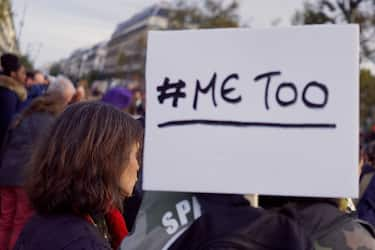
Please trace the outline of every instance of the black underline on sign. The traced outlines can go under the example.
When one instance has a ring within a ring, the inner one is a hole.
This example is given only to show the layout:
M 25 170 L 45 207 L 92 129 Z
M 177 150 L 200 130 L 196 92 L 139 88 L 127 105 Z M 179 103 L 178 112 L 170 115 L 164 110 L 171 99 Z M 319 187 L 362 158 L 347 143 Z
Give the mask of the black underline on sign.
M 286 123 L 264 122 L 247 122 L 239 121 L 217 120 L 193 119 L 195 120 L 181 120 L 169 121 L 162 123 L 158 124 L 158 127 L 161 128 L 179 126 L 197 125 L 218 126 L 244 127 L 262 127 L 275 128 L 298 129 L 336 129 L 336 123 Z

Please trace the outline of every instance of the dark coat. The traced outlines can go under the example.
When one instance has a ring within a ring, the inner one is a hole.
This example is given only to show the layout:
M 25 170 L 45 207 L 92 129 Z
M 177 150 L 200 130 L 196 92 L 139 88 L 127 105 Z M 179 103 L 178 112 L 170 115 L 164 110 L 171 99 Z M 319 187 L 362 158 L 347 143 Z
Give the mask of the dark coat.
M 373 227 L 369 224 L 356 218 L 356 214 L 347 214 L 342 212 L 338 209 L 337 205 L 327 200 L 326 202 L 296 203 L 291 203 L 284 206 L 281 211 L 288 214 L 295 219 L 312 242 L 316 250 L 317 249 L 362 249 L 375 250 L 375 232 Z
M 375 168 L 370 165 L 365 165 L 363 166 L 362 171 L 360 178 L 361 183 L 360 188 L 365 188 L 363 191 L 362 197 L 360 197 L 359 202 L 357 205 L 357 209 L 359 218 L 363 220 L 367 221 L 370 223 L 375 227 L 375 177 L 374 179 L 375 173 Z M 365 178 L 366 175 L 366 178 L 370 178 L 366 187 L 362 187 L 362 182 Z
M 3 143 L 3 141 L 9 125 L 14 115 L 19 111 L 21 103 L 27 98 L 27 93 L 25 87 L 21 84 L 11 78 L 4 75 L 0 75 L 0 147 Z
M 0 171 L 0 186 L 22 186 L 24 183 L 24 179 L 30 158 L 31 158 L 32 148 L 34 148 L 38 141 L 48 130 L 55 118 L 52 114 L 36 112 L 24 118 L 18 126 L 8 130 L 1 154 Z
M 38 215 L 33 217 L 27 224 L 20 235 L 15 246 L 14 250 L 79 250 L 111 250 L 110 246 L 103 238 L 95 227 L 84 219 L 73 215 L 56 215 L 44 216 Z
M 248 249 L 297 250 L 308 249 L 308 241 L 300 232 L 298 225 L 292 219 L 276 213 L 272 213 L 259 209 L 250 206 L 242 197 L 234 195 L 217 195 L 209 194 L 207 195 L 199 195 L 199 200 L 201 204 L 203 212 L 202 216 L 194 222 L 190 228 L 178 238 L 178 239 L 168 250 L 176 250 L 180 249 L 191 250 L 217 250 Z

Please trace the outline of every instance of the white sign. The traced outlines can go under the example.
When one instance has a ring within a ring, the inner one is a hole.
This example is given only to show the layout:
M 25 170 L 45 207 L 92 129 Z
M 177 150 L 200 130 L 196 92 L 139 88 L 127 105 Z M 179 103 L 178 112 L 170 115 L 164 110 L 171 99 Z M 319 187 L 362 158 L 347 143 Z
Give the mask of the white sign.
M 359 105 L 359 28 L 355 25 L 337 26 L 312 26 L 264 29 L 229 29 L 182 31 L 154 31 L 149 33 L 146 74 L 147 107 L 144 161 L 144 190 L 230 193 L 258 193 L 262 194 L 334 197 L 356 197 L 358 193 L 358 170 Z

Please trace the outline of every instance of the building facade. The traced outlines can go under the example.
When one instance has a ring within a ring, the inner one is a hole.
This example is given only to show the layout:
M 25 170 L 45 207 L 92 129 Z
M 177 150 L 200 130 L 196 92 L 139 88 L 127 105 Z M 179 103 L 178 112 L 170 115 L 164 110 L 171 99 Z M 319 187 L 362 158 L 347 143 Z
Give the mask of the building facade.
M 0 3 L 0 54 L 7 52 L 10 52 L 18 54 L 19 52 L 18 43 L 17 43 L 15 26 L 14 25 L 11 4 L 10 0 L 1 0 Z
M 63 60 L 62 66 L 62 70 L 64 74 L 75 79 L 79 79 L 81 75 L 81 70 L 82 62 L 85 60 L 88 49 L 77 49 L 71 54 L 69 58 Z
M 170 10 L 167 4 L 156 4 L 145 9 L 127 20 L 119 24 L 116 29 L 107 45 L 107 52 L 106 61 L 104 67 L 104 72 L 109 76 L 143 81 L 144 75 L 145 61 L 146 53 L 147 33 L 149 30 L 168 29 L 168 15 Z
M 83 48 L 75 50 L 68 58 L 60 61 L 59 64 L 62 70 L 62 73 L 74 79 L 79 79 L 88 76 L 91 72 L 96 72 L 103 78 L 110 79 L 114 82 L 119 81 L 124 82 L 131 82 L 135 81 L 140 84 L 144 84 L 144 76 L 147 40 L 147 34 L 149 30 L 156 30 L 167 29 L 169 24 L 169 16 L 171 9 L 169 5 L 164 3 L 160 3 L 151 6 L 138 13 L 122 23 L 118 24 L 109 41 L 99 43 L 90 48 Z
M 105 61 L 107 52 L 107 42 L 102 42 L 95 45 L 90 48 L 83 48 L 75 50 L 69 57 L 69 58 L 61 60 L 59 64 L 62 70 L 62 73 L 66 75 L 75 79 L 79 79 L 82 78 L 87 77 L 90 73 L 95 72 L 103 74 L 104 66 Z
M 80 72 L 80 76 L 84 76 L 89 74 L 90 73 L 95 71 L 96 72 L 102 73 L 104 69 L 104 65 L 106 57 L 107 48 L 107 44 L 106 42 L 102 42 L 95 45 L 91 48 L 83 55 L 81 67 Z

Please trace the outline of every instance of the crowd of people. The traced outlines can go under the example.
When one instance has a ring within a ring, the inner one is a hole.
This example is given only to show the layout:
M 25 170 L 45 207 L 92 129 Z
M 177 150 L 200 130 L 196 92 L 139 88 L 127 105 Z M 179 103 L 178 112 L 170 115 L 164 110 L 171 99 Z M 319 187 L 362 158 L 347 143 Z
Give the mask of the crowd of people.
M 174 196 L 167 192 L 163 194 L 142 191 L 142 155 L 145 111 L 143 93 L 138 89 L 128 89 L 123 86 L 114 87 L 103 93 L 90 95 L 85 88 L 63 76 L 47 77 L 40 71 L 27 72 L 15 54 L 5 54 L 1 56 L 0 97 L 0 250 L 93 249 L 119 249 L 128 250 L 166 249 L 207 250 L 242 249 L 375 249 L 375 142 L 370 140 L 363 143 L 361 148 L 360 177 L 359 183 L 360 191 L 358 200 L 342 199 L 260 196 L 258 205 L 253 204 L 243 195 L 207 194 L 195 193 L 197 215 L 188 222 L 185 217 L 187 227 L 180 231 L 173 229 L 174 224 L 167 224 L 167 234 L 162 235 L 163 230 L 145 230 L 144 222 L 149 214 L 139 212 L 147 199 L 154 197 L 160 204 Z M 161 214 L 155 221 L 162 224 Z M 159 209 L 148 207 L 150 213 Z
M 60 227 L 59 238 L 64 239 L 63 233 L 69 233 L 61 243 L 61 249 L 79 249 L 79 245 L 83 247 L 94 245 L 117 248 L 127 233 L 127 228 L 121 212 L 123 198 L 131 196 L 137 177 L 139 151 L 141 147 L 143 129 L 141 123 L 135 120 L 137 112 L 127 115 L 130 110 L 142 111 L 140 101 L 132 97 L 138 90 L 132 91 L 120 86 L 108 90 L 103 96 L 95 97 L 87 96 L 83 87 L 74 85 L 68 78 L 61 76 L 49 79 L 40 71 L 27 72 L 17 56 L 13 54 L 5 54 L 1 56 L 0 94 L 0 163 L 0 249 L 60 249 L 55 238 L 48 239 L 47 234 Z M 104 238 L 108 240 L 109 245 L 98 236 L 95 227 L 99 229 Z M 58 223 L 71 224 L 71 230 L 67 230 Z M 75 216 L 82 217 L 84 221 L 74 220 Z M 36 235 L 28 235 L 27 228 Z M 49 218 L 45 224 L 43 220 L 45 216 Z M 34 230 L 33 222 L 39 230 Z M 24 227 L 29 221 L 31 226 Z M 24 234 L 19 235 L 24 228 Z M 90 224 L 96 226 L 91 229 Z M 37 240 L 46 241 L 42 243 Z

